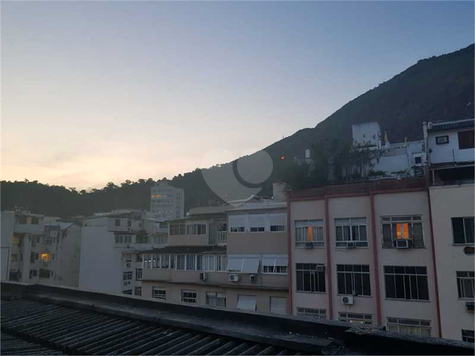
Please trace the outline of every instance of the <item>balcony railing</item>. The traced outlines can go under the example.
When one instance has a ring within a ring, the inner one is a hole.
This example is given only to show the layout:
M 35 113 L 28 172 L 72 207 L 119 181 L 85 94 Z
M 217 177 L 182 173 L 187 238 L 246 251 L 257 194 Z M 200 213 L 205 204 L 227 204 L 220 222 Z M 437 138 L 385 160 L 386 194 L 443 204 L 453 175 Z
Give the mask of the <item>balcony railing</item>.
M 223 243 L 227 243 L 227 231 L 218 231 L 217 236 L 217 242 L 218 244 Z

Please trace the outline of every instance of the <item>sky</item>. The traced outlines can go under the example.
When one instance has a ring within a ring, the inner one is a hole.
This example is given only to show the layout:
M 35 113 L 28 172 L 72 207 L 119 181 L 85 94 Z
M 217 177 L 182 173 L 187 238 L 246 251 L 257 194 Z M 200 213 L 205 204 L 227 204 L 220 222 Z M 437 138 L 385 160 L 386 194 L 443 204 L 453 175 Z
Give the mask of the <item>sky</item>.
M 15 2 L 1 1 L 1 180 L 28 180 L 80 189 L 101 188 L 108 182 L 120 183 L 126 180 L 171 178 L 178 174 L 220 163 L 263 148 L 304 128 L 313 127 L 349 101 L 389 79 L 421 59 L 458 50 L 474 42 L 474 2 L 466 2 L 229 2 L 87 1 Z

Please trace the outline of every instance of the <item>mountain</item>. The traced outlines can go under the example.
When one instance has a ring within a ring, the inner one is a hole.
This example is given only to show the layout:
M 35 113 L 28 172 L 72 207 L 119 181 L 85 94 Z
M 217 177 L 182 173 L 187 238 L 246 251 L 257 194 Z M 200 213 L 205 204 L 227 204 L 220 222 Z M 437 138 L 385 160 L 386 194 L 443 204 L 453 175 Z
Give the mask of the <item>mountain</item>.
M 279 178 L 279 174 L 296 157 L 302 157 L 305 149 L 320 141 L 337 138 L 341 141 L 351 142 L 351 124 L 372 121 L 378 121 L 382 130 L 387 132 L 390 142 L 402 142 L 406 137 L 410 140 L 422 139 L 422 122 L 427 121 L 450 121 L 470 118 L 474 118 L 474 44 L 455 52 L 422 60 L 391 79 L 351 101 L 313 128 L 302 130 L 263 149 L 273 158 L 274 171 L 264 184 L 261 194 L 271 195 L 271 182 Z M 110 183 L 103 189 L 90 192 L 81 192 L 71 191 L 63 187 L 53 187 L 36 182 L 1 182 L 1 202 L 2 210 L 12 209 L 16 205 L 28 206 L 33 212 L 64 217 L 75 215 L 87 215 L 93 212 L 105 211 L 117 208 L 127 208 L 148 209 L 149 205 L 150 186 L 154 184 L 154 180 L 150 178 L 136 182 L 126 182 L 118 186 Z M 169 183 L 185 190 L 185 204 L 187 209 L 221 199 L 206 182 L 210 179 L 218 184 L 221 195 L 226 194 L 228 199 L 242 198 L 245 192 L 235 189 L 236 184 L 228 178 L 232 163 L 228 163 L 205 170 L 198 170 L 174 177 Z M 265 175 L 265 156 L 261 151 L 241 159 L 242 164 L 247 167 L 245 177 L 247 181 L 259 181 L 259 176 Z

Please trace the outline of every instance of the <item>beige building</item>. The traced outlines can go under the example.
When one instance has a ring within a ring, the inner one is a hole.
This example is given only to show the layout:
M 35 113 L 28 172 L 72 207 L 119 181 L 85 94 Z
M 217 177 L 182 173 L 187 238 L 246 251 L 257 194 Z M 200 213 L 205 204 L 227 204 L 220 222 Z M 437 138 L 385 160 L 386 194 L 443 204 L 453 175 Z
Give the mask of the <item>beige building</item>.
M 453 339 L 474 342 L 474 287 L 475 283 L 474 262 L 474 163 L 474 120 L 463 120 L 458 122 L 444 123 L 428 123 L 425 128 L 425 136 L 429 152 L 429 166 L 432 185 L 429 187 L 435 245 L 435 258 L 437 266 L 438 285 L 440 300 L 440 315 L 443 337 Z
M 27 283 L 34 283 L 78 287 L 79 277 L 81 227 L 75 223 L 67 222 L 62 222 L 57 218 L 49 217 L 24 211 L 3 211 L 2 216 L 2 260 L 2 279 Z
M 291 247 L 290 262 L 292 289 L 290 304 L 293 314 L 314 318 L 323 318 L 358 323 L 381 325 L 392 331 L 404 332 L 419 335 L 439 336 L 439 324 L 437 314 L 437 299 L 433 261 L 428 195 L 424 179 L 407 179 L 403 180 L 379 181 L 341 186 L 333 186 L 289 193 L 290 243 Z
M 169 246 L 150 251 L 144 255 L 144 267 L 142 285 L 144 297 L 157 299 L 168 302 L 192 304 L 241 310 L 285 314 L 288 290 L 287 259 L 287 235 L 286 204 L 282 201 L 253 197 L 237 207 L 233 205 L 192 209 L 188 218 L 171 221 L 169 227 Z

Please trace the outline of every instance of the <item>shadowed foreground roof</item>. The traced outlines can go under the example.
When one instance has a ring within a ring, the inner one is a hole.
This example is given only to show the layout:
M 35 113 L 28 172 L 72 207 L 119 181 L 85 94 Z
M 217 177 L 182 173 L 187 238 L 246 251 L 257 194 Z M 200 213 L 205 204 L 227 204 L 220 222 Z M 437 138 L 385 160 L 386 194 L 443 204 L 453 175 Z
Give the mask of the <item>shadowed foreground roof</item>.
M 276 355 L 319 354 L 473 354 L 473 345 L 467 343 L 440 339 L 404 336 L 364 327 L 353 327 L 349 324 L 332 321 L 303 321 L 290 316 L 284 317 L 252 313 L 245 313 L 151 301 L 125 296 L 82 291 L 68 288 L 12 283 L 2 283 L 2 312 L 1 316 L 2 354 L 127 354 L 131 355 L 188 354 L 213 355 L 217 354 Z

